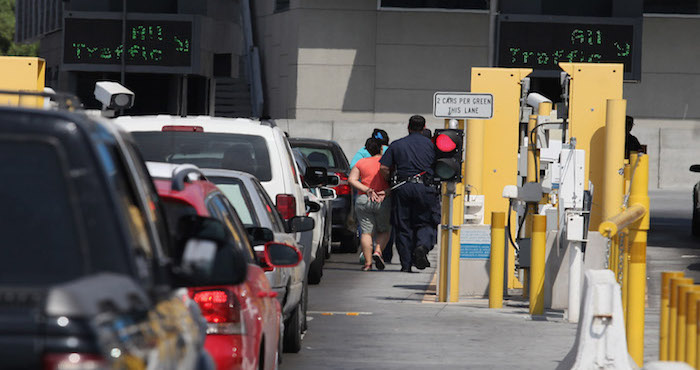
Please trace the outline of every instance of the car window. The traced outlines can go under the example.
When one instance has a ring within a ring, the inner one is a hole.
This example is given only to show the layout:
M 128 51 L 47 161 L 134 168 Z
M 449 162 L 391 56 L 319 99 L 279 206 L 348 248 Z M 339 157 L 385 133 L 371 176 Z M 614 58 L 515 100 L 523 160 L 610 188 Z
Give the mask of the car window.
M 250 197 L 241 180 L 235 178 L 225 177 L 214 177 L 208 176 L 207 179 L 217 185 L 217 186 L 226 197 L 233 207 L 238 215 L 242 223 L 246 226 L 260 226 L 255 210 L 251 202 Z
M 172 240 L 176 241 L 180 241 L 183 236 L 178 234 L 179 226 L 178 228 L 178 223 L 181 218 L 185 216 L 196 216 L 197 212 L 195 208 L 188 204 L 171 198 L 164 198 L 162 205 L 164 210 L 171 235 Z
M 260 212 L 266 216 L 263 216 L 269 218 L 273 226 L 273 231 L 281 233 L 285 231 L 284 224 L 281 217 L 278 212 L 277 209 L 268 194 L 259 182 L 253 180 L 254 187 L 264 205 L 264 212 Z
M 312 147 L 303 147 L 299 146 L 298 148 L 300 152 L 302 152 L 307 159 L 310 165 L 316 167 L 333 168 L 337 168 L 335 158 L 332 151 L 328 148 Z
M 215 193 L 208 197 L 206 201 L 207 207 L 215 218 L 219 219 L 229 231 L 237 248 L 239 248 L 245 252 L 251 260 L 254 259 L 254 254 L 247 237 L 247 231 L 236 214 L 234 209 L 222 194 L 218 193 Z
M 266 141 L 262 136 L 227 133 L 179 132 L 170 131 L 165 132 L 133 132 L 132 134 L 145 160 L 150 161 L 176 163 L 190 163 L 202 168 L 211 168 L 237 170 L 252 174 L 262 181 L 270 181 L 272 177 L 270 157 Z
M 291 148 L 288 142 L 285 137 L 284 142 L 284 147 L 287 154 L 287 160 L 288 158 L 290 168 L 292 169 L 294 182 L 299 185 L 299 177 L 297 173 L 297 168 L 294 159 L 294 157 L 291 151 Z M 265 181 L 259 178 L 257 178 L 261 181 Z
M 58 147 L 47 142 L 19 140 L 7 140 L 0 137 L 0 170 L 6 178 L 1 187 L 0 200 L 2 207 L 0 214 L 0 228 L 2 236 L 3 256 L 0 260 L 0 285 L 44 285 L 64 282 L 78 277 L 86 272 L 85 254 L 81 249 L 86 248 L 85 241 L 81 237 L 79 220 L 74 201 L 77 196 L 70 188 L 67 179 L 68 168 L 66 163 L 61 158 Z

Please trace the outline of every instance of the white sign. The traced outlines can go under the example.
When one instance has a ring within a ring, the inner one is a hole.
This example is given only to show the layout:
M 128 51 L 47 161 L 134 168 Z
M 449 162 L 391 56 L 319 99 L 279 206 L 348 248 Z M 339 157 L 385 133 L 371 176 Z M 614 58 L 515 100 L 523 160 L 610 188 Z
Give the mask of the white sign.
M 493 95 L 481 93 L 449 92 L 435 92 L 433 102 L 433 113 L 436 118 L 449 118 L 486 119 L 490 119 L 493 115 Z

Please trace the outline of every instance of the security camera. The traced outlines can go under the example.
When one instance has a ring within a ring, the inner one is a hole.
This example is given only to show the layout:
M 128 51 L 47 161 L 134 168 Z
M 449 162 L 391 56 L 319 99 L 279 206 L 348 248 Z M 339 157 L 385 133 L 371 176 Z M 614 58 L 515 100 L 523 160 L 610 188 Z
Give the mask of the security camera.
M 134 93 L 130 90 L 118 83 L 110 81 L 100 81 L 95 84 L 94 96 L 103 106 L 103 110 L 127 109 L 132 107 L 134 102 Z
M 552 101 L 546 97 L 538 93 L 534 92 L 533 93 L 529 93 L 527 97 L 527 104 L 532 107 L 534 108 L 538 108 L 541 103 L 547 102 L 551 103 Z

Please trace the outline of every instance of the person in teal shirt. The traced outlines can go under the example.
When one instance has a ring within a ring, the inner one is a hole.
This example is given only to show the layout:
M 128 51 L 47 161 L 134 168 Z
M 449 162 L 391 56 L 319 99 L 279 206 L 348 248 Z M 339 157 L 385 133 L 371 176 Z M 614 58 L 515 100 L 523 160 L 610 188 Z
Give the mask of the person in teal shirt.
M 382 154 L 387 148 L 389 143 L 389 139 L 388 135 L 385 130 L 378 129 L 374 129 L 371 137 L 366 140 L 376 139 L 381 143 L 382 147 Z M 349 166 L 353 168 L 357 162 L 361 159 L 371 157 L 370 153 L 367 150 L 365 145 L 354 155 Z

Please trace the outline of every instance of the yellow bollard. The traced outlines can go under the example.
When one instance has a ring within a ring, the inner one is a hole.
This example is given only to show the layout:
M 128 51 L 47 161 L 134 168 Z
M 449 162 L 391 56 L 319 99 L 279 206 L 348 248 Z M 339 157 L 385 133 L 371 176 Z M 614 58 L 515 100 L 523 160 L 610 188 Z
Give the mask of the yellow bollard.
M 620 247 L 623 248 L 622 255 L 623 253 L 622 280 L 621 285 L 622 301 L 625 324 L 626 325 L 628 316 L 627 311 L 628 304 L 627 306 L 629 275 L 629 231 L 626 227 L 622 233 L 624 236 L 624 241 Z
M 688 294 L 694 291 L 696 286 L 691 284 L 685 284 L 683 285 L 679 285 L 678 290 L 678 302 L 677 313 L 678 317 L 677 322 L 676 345 L 676 355 L 675 357 L 676 361 L 685 361 L 686 347 L 687 342 L 686 337 L 687 331 L 687 320 Z
M 542 215 L 533 215 L 533 226 L 531 244 L 530 285 L 530 295 L 529 313 L 532 315 L 540 315 L 544 314 L 544 289 L 545 267 L 546 230 L 546 216 Z
M 505 212 L 492 212 L 491 219 L 491 246 L 490 257 L 489 280 L 489 308 L 502 308 L 503 300 L 504 257 L 505 251 Z
M 667 361 L 675 361 L 676 359 L 677 341 L 678 321 L 678 303 L 679 291 L 678 286 L 686 284 L 692 284 L 693 282 L 692 278 L 679 277 L 675 278 L 671 278 L 670 281 L 669 318 L 668 338 Z
M 661 297 L 659 343 L 659 361 L 669 361 L 668 352 L 669 322 L 669 317 L 670 315 L 669 311 L 671 284 L 671 278 L 683 278 L 683 272 L 675 271 L 669 272 L 662 272 Z
M 623 191 L 624 187 L 624 177 L 620 174 L 619 170 L 624 168 L 625 146 L 625 122 L 626 100 L 622 99 L 607 99 L 606 104 L 605 147 L 605 159 L 602 163 L 603 178 L 602 185 L 602 219 L 607 220 L 619 213 L 623 210 L 622 206 L 624 197 Z M 609 264 L 617 279 L 619 275 L 619 248 L 611 248 Z M 619 246 L 619 237 L 615 236 L 615 245 Z
M 630 249 L 628 305 L 627 337 L 628 341 L 628 351 L 639 367 L 643 367 L 644 349 L 644 329 L 646 286 L 646 245 L 650 219 L 649 212 L 648 179 L 648 155 L 634 152 L 630 156 L 630 163 L 637 167 L 634 171 L 631 187 L 631 192 L 629 200 L 630 208 L 642 206 L 646 211 L 640 220 L 630 225 Z
M 700 286 L 696 286 L 699 287 L 687 295 L 686 322 L 686 330 L 685 361 L 693 367 L 696 367 L 697 352 L 697 304 L 700 297 Z

